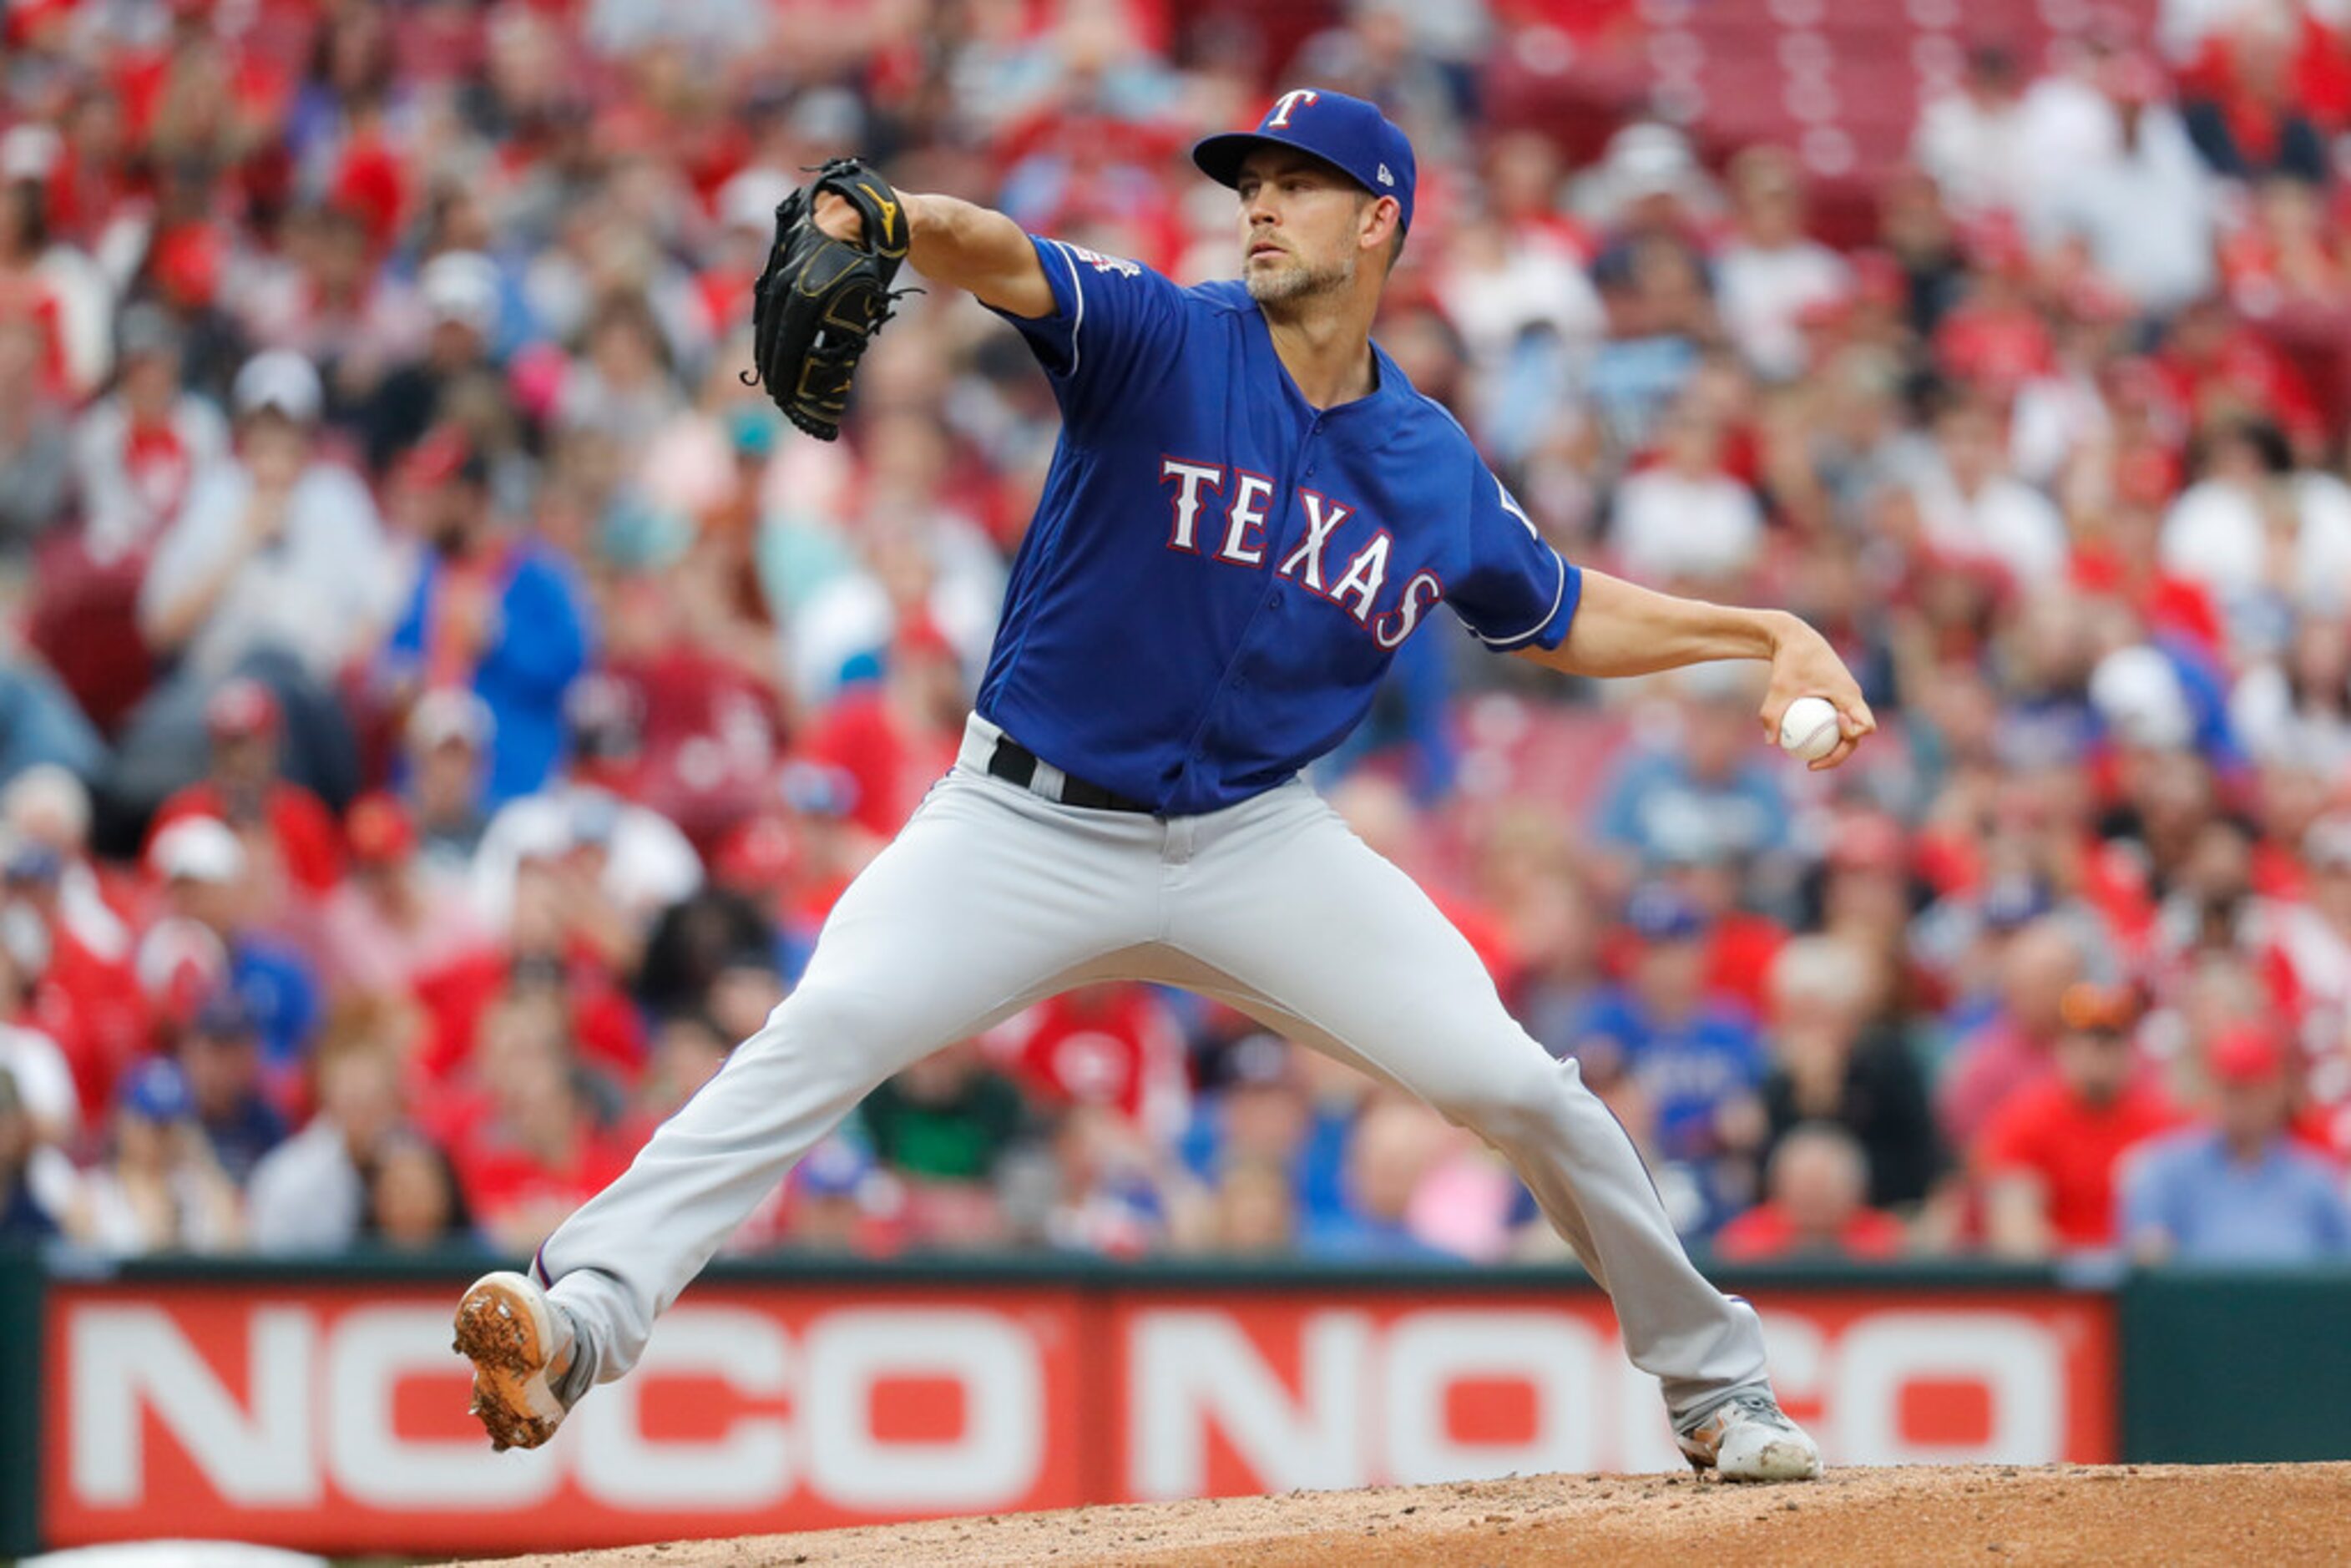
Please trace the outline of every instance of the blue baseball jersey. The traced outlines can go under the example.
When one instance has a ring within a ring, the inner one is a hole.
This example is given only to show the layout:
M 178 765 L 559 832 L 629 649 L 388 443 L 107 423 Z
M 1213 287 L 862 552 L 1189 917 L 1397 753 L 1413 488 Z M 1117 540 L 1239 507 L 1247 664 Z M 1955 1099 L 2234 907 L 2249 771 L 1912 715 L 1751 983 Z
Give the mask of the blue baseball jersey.
M 1377 389 L 1328 411 L 1309 404 L 1279 360 L 1263 314 L 1238 281 L 1182 287 L 1142 265 L 1040 237 L 1034 240 L 1056 307 L 1035 320 L 1003 313 L 1024 335 L 1052 383 L 1064 422 L 1040 504 L 1018 557 L 976 708 L 1050 764 L 1172 815 L 1214 811 L 1283 782 L 1336 745 L 1362 718 L 1395 650 L 1443 604 L 1493 649 L 1559 645 L 1580 600 L 1581 574 L 1544 541 L 1447 412 L 1418 392 L 1376 344 Z

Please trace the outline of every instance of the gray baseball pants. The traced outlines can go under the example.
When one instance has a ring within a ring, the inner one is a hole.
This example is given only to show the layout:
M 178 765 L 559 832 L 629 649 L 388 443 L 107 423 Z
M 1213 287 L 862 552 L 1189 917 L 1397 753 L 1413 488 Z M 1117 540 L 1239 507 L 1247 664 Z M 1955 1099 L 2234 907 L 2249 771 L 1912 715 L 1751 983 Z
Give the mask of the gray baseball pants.
M 1670 1412 L 1687 1417 L 1766 1376 L 1761 1329 L 1752 1309 L 1712 1288 L 1687 1258 L 1632 1141 L 1569 1062 L 1555 1061 L 1510 1017 L 1473 949 L 1405 873 L 1370 850 L 1305 783 L 1297 780 L 1211 814 L 1163 818 L 1066 806 L 984 772 L 999 730 L 974 716 L 956 767 L 840 899 L 798 988 L 696 1096 L 657 1130 L 628 1171 L 565 1222 L 541 1248 L 536 1268 L 591 1343 L 597 1381 L 618 1379 L 639 1360 L 654 1322 L 799 1156 L 889 1075 L 1052 994 L 1114 977 L 1175 984 L 1223 1000 L 1267 1027 L 1413 1092 L 1505 1154 L 1555 1227 L 1612 1297 L 1632 1362 L 1660 1378 Z M 1058 776 L 1043 768 L 1036 787 L 1058 789 Z

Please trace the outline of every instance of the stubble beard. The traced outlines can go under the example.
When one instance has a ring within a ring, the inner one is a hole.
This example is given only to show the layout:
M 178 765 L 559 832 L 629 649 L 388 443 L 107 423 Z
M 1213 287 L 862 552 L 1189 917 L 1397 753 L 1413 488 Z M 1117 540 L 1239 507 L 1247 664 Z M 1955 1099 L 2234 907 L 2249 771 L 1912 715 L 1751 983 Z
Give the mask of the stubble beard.
M 1245 268 L 1245 286 L 1252 299 L 1260 304 L 1295 304 L 1321 295 L 1340 293 L 1353 286 L 1356 270 L 1356 258 L 1351 253 L 1336 262 L 1317 267 L 1298 261 L 1271 269 Z

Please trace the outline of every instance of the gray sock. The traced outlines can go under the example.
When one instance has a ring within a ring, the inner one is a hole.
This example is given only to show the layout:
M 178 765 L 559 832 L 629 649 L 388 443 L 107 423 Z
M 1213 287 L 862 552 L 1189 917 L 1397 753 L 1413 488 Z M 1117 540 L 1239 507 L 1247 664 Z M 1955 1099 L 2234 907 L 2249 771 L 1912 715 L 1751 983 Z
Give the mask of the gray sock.
M 593 1385 L 597 1363 L 595 1347 L 580 1317 L 559 1303 L 550 1303 L 569 1326 L 571 1340 L 571 1358 L 563 1376 L 550 1383 L 550 1388 L 568 1411 Z

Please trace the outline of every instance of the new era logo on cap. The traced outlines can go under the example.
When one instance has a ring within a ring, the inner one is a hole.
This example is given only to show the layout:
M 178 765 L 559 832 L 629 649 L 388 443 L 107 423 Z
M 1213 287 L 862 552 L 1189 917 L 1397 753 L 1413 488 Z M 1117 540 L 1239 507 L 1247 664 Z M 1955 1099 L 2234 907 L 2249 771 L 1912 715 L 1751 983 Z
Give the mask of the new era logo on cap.
M 1416 162 L 1407 138 L 1374 103 L 1328 89 L 1293 89 L 1277 98 L 1254 132 L 1229 132 L 1203 139 L 1193 150 L 1195 163 L 1212 178 L 1230 187 L 1237 184 L 1240 164 L 1252 150 L 1270 143 L 1296 148 L 1333 164 L 1370 192 L 1393 194 L 1399 203 L 1401 225 L 1408 231 L 1413 214 Z

